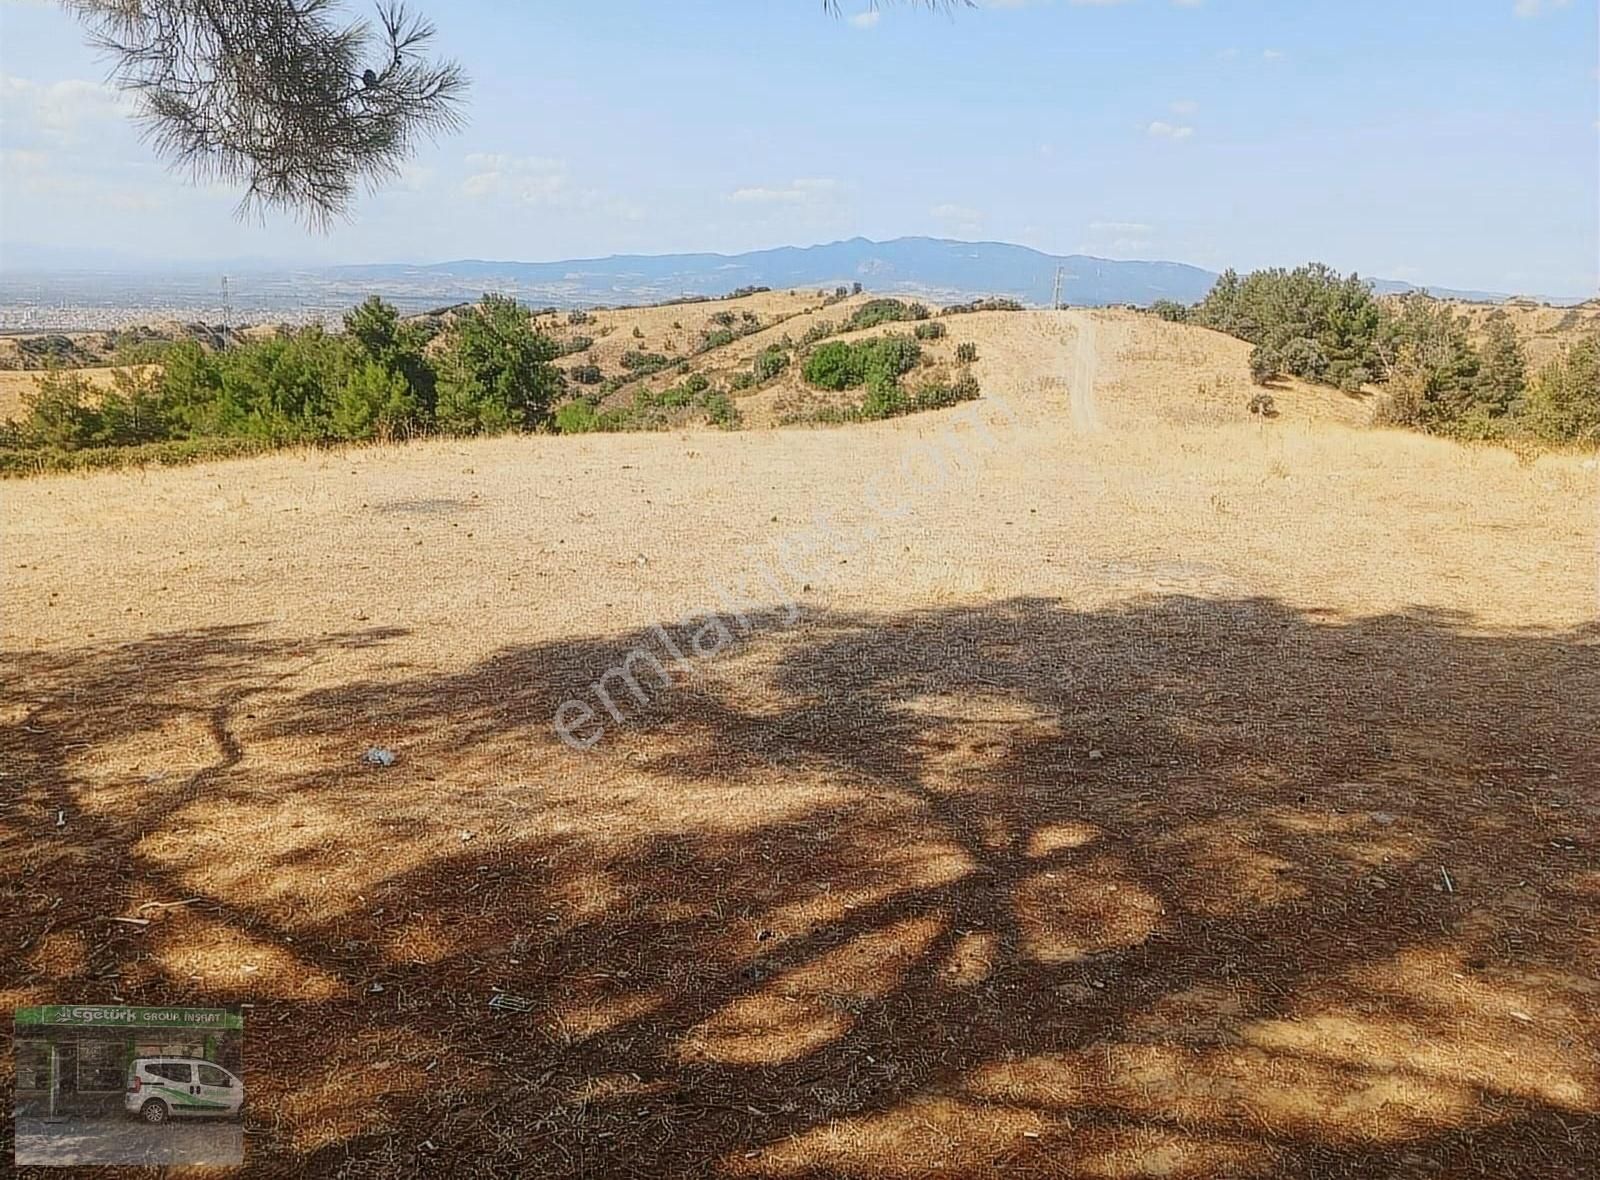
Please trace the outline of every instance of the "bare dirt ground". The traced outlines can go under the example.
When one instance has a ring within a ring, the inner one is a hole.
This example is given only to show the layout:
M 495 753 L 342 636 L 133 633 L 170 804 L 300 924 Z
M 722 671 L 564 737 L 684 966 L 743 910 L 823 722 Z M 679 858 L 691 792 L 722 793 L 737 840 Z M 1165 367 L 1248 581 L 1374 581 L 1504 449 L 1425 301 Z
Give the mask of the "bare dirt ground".
M 1278 421 L 1248 419 L 1245 345 L 1129 314 L 1036 313 L 951 318 L 977 340 L 985 399 L 948 411 L 850 428 L 456 441 L 5 484 L 0 651 L 0 1002 L 248 1003 L 246 1172 L 261 1175 L 1578 1177 L 1600 1170 L 1600 820 L 1597 472 L 1575 457 L 1538 460 L 1359 426 L 1365 407 L 1328 391 L 1281 390 Z M 644 704 L 613 682 L 621 721 L 598 705 L 593 684 L 640 647 L 676 671 L 668 691 L 638 661 Z M 582 754 L 559 741 L 551 719 L 569 698 L 593 707 L 604 734 Z M 664 645 L 720 644 L 715 618 L 732 642 L 677 669 Z M 526 1012 L 491 1009 L 497 988 L 527 1001 Z M 361 763 L 372 745 L 398 752 L 387 770 Z M 722 600 L 750 586 L 743 627 Z

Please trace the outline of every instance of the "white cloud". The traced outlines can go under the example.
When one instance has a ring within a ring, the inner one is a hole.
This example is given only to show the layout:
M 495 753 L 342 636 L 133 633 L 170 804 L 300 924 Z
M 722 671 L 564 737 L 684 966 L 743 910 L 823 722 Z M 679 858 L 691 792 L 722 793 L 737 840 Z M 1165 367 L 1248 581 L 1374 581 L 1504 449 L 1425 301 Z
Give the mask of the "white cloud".
M 28 133 L 56 138 L 73 138 L 88 124 L 98 120 L 124 117 L 133 110 L 133 103 L 126 95 L 100 83 L 79 79 L 42 82 L 7 74 L 0 76 L 0 114 L 14 136 L 19 128 Z
M 747 186 L 736 189 L 729 195 L 729 200 L 738 203 L 759 204 L 816 205 L 832 199 L 838 194 L 841 186 L 837 180 L 830 178 L 800 178 L 780 186 Z
M 1177 140 L 1189 139 L 1195 131 L 1192 126 L 1171 123 L 1161 120 L 1151 121 L 1146 130 L 1150 137 Z
M 1571 0 L 1515 0 L 1512 11 L 1516 17 L 1524 19 L 1534 18 L 1549 12 L 1569 6 Z
M 458 187 L 461 194 L 469 199 L 568 211 L 599 211 L 618 220 L 639 221 L 646 211 L 638 204 L 612 196 L 600 190 L 574 184 L 566 161 L 553 158 L 492 153 L 474 153 L 466 156 L 464 161 L 470 171 Z M 425 188 L 431 180 L 431 170 L 421 169 L 408 185 L 414 191 Z
M 980 235 L 986 215 L 981 210 L 955 203 L 947 202 L 936 205 L 930 209 L 930 216 L 942 223 L 946 232 L 963 237 L 971 237 Z
M 881 14 L 875 9 L 868 9 L 849 17 L 849 23 L 856 28 L 865 29 L 874 28 L 879 22 Z
M 470 199 L 505 198 L 534 205 L 555 203 L 569 192 L 570 179 L 565 161 L 541 157 L 472 153 L 464 159 L 469 169 L 475 169 L 461 182 L 461 193 Z
M 1170 108 L 1173 113 L 1180 116 L 1191 116 L 1197 112 L 1199 108 L 1198 102 L 1192 99 L 1180 99 L 1171 103 Z

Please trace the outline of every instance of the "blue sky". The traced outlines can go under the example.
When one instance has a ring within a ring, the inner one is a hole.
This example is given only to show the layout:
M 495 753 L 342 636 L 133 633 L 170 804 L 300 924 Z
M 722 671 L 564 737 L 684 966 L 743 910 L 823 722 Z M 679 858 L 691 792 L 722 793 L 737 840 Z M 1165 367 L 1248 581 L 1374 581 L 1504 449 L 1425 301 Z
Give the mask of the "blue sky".
M 286 262 L 588 257 L 616 252 L 729 251 L 836 239 L 920 234 L 1015 241 L 1055 252 L 1180 260 L 1217 269 L 1323 260 L 1342 269 L 1439 285 L 1589 296 L 1600 286 L 1600 172 L 1596 64 L 1600 49 L 1595 0 L 997 0 L 947 17 L 891 6 L 875 16 L 848 0 L 842 19 L 824 17 L 819 0 L 415 0 L 439 25 L 441 50 L 465 64 L 473 78 L 467 131 L 421 151 L 398 185 L 361 201 L 351 221 L 314 236 L 284 215 L 258 225 L 234 219 L 236 193 L 175 178 L 144 148 L 74 22 L 43 0 L 0 0 L 0 243 L 102 250 L 179 261 L 250 257 Z

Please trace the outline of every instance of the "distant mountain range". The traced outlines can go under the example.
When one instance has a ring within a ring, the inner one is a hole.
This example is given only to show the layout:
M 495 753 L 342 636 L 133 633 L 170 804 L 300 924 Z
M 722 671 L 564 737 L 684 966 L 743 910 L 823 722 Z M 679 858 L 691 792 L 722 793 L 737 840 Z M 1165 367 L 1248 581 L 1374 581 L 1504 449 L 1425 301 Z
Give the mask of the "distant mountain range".
M 780 288 L 861 283 L 870 291 L 924 296 L 941 301 L 995 294 L 1038 305 L 1051 302 L 1057 268 L 1062 270 L 1062 299 L 1073 304 L 1149 303 L 1161 298 L 1190 302 L 1203 298 L 1217 277 L 1202 268 L 1171 262 L 1114 261 L 1078 255 L 1056 256 L 1014 244 L 907 237 L 879 243 L 860 237 L 824 245 L 780 248 L 730 255 L 715 254 L 633 255 L 546 263 L 459 261 L 426 266 L 377 265 L 333 268 L 329 273 L 343 280 L 417 287 L 443 283 L 476 293 L 486 289 L 512 289 L 529 301 L 610 303 L 666 299 L 683 295 L 719 295 L 746 285 Z
M 442 263 L 280 267 L 243 260 L 209 266 L 140 266 L 131 258 L 108 259 L 97 269 L 75 253 L 49 265 L 47 249 L 5 250 L 0 275 L 0 327 L 62 322 L 67 311 L 89 323 L 138 322 L 141 307 L 211 320 L 228 313 L 221 305 L 221 273 L 229 274 L 229 306 L 235 315 L 251 319 L 333 318 L 368 294 L 380 294 L 408 312 L 477 299 L 487 290 L 512 294 L 529 304 L 567 306 L 656 302 L 687 296 L 720 296 L 740 287 L 827 288 L 859 281 L 867 290 L 947 302 L 994 295 L 1041 307 L 1051 304 L 1059 271 L 1062 301 L 1072 305 L 1149 304 L 1162 298 L 1190 304 L 1204 297 L 1218 277 L 1211 271 L 1185 264 L 1161 261 L 1117 261 L 1082 255 L 1053 255 L 1016 244 L 908 237 L 882 242 L 859 238 L 808 247 L 787 247 L 736 254 L 619 255 L 602 258 L 545 262 L 462 260 Z M 1430 288 L 1436 296 L 1497 303 L 1510 296 L 1492 292 Z M 1384 295 L 1421 289 L 1409 283 L 1376 280 L 1376 290 Z
M 465 260 L 428 265 L 387 264 L 328 268 L 323 274 L 343 280 L 409 287 L 450 287 L 471 298 L 487 289 L 509 289 L 532 301 L 612 303 L 667 299 L 684 295 L 719 295 L 742 286 L 785 288 L 861 282 L 868 290 L 950 300 L 987 295 L 1007 296 L 1033 305 L 1048 305 L 1054 296 L 1057 271 L 1061 271 L 1061 299 L 1073 305 L 1148 304 L 1162 298 L 1190 304 L 1206 296 L 1218 275 L 1188 264 L 1159 261 L 1116 261 L 1084 255 L 1055 255 L 1009 243 L 904 237 L 882 242 L 859 238 L 808 247 L 786 247 L 729 255 L 709 253 L 617 256 L 541 263 Z M 1497 303 L 1511 297 L 1503 293 L 1428 287 L 1438 297 Z M 1373 282 L 1380 295 L 1423 290 L 1414 284 L 1382 279 Z

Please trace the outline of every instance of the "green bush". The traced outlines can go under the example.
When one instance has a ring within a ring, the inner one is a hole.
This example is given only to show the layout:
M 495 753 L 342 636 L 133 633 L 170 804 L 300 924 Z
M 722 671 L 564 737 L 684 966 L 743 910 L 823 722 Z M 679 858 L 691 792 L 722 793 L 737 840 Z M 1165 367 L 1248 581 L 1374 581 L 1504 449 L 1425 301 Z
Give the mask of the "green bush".
M 971 363 L 979 359 L 976 344 L 971 341 L 958 344 L 955 353 L 956 360 L 961 363 Z
M 789 356 L 782 348 L 775 345 L 770 345 L 756 356 L 752 364 L 751 372 L 754 382 L 763 383 L 777 376 L 786 369 L 789 363 Z
M 602 370 L 595 364 L 585 364 L 572 367 L 567 370 L 568 377 L 576 383 L 586 385 L 598 385 L 603 379 Z
M 799 345 L 802 349 L 835 335 L 837 329 L 833 322 L 828 320 L 818 320 L 811 324 L 802 335 Z
M 1150 306 L 1150 312 L 1165 321 L 1181 323 L 1189 321 L 1191 309 L 1186 305 L 1167 299 L 1162 299 L 1154 301 Z
M 1600 336 L 1592 336 L 1565 349 L 1539 370 L 1528 391 L 1521 418 L 1530 434 L 1547 442 L 1576 443 L 1588 446 L 1600 445 Z
M 934 320 L 918 323 L 913 330 L 915 338 L 922 341 L 930 341 L 944 338 L 947 333 L 946 326 L 941 322 Z
M 1277 349 L 1263 345 L 1257 345 L 1252 349 L 1249 359 L 1249 368 L 1252 380 L 1257 384 L 1264 385 L 1279 378 L 1283 370 L 1282 361 Z
M 620 362 L 633 376 L 642 376 L 651 374 L 666 368 L 673 362 L 663 354 L 630 350 L 622 354 Z
M 1023 304 L 1012 298 L 992 297 L 963 304 L 950 305 L 942 309 L 941 315 L 950 315 L 969 314 L 988 311 L 1001 311 L 1012 312 L 1025 310 Z
M 554 430 L 562 434 L 577 434 L 630 429 L 629 416 L 626 412 L 599 409 L 590 398 L 580 398 L 565 403 L 556 409 L 553 419 Z
M 330 416 L 331 433 L 333 437 L 349 441 L 375 438 L 391 439 L 411 433 L 421 426 L 422 409 L 410 384 L 402 374 L 370 360 L 347 374 L 335 397 Z
M 802 368 L 802 376 L 811 386 L 838 391 L 868 384 L 876 377 L 892 382 L 915 366 L 921 356 L 921 350 L 913 338 L 901 335 L 887 335 L 873 339 L 853 342 L 831 341 L 820 345 L 808 355 Z
M 1281 359 L 1283 371 L 1319 381 L 1336 361 L 1376 371 L 1382 365 L 1378 344 L 1384 317 L 1369 284 L 1354 275 L 1346 277 L 1321 264 L 1310 264 L 1293 270 L 1275 269 L 1257 271 L 1243 278 L 1231 270 L 1224 272 L 1205 299 L 1190 312 L 1191 321 L 1273 349 Z
M 907 303 L 897 299 L 873 299 L 856 308 L 845 323 L 846 330 L 855 330 L 869 328 L 883 323 L 926 319 L 929 314 L 928 309 L 921 303 Z
M 740 425 L 741 417 L 739 410 L 727 395 L 719 391 L 713 391 L 706 394 L 701 400 L 701 404 L 711 422 L 716 425 L 725 429 L 735 429 Z
M 552 340 L 535 332 L 525 310 L 514 299 L 490 294 L 476 307 L 459 317 L 448 335 L 439 360 L 436 419 L 440 428 L 450 433 L 473 434 L 535 427 L 548 419 L 551 402 L 559 388 L 558 374 L 549 362 L 558 355 Z

